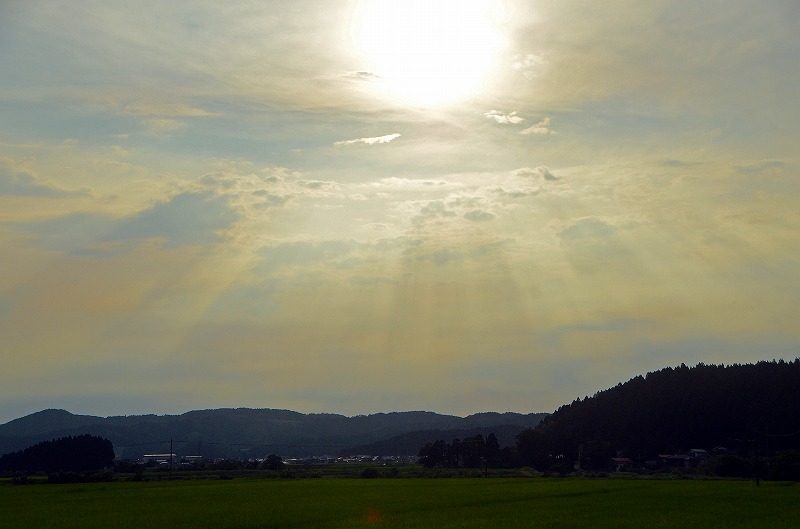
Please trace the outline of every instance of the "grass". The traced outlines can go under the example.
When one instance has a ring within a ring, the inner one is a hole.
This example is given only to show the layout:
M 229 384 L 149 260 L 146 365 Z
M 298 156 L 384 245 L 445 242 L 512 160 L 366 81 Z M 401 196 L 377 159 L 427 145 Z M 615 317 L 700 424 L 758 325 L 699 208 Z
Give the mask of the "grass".
M 228 529 L 270 528 L 349 528 L 370 527 L 393 528 L 648 528 L 797 528 L 800 517 L 800 485 L 765 482 L 759 487 L 745 481 L 528 479 L 378 479 L 256 480 L 252 479 L 105 483 L 61 485 L 0 486 L 0 528 L 92 528 L 139 529 L 177 527 Z

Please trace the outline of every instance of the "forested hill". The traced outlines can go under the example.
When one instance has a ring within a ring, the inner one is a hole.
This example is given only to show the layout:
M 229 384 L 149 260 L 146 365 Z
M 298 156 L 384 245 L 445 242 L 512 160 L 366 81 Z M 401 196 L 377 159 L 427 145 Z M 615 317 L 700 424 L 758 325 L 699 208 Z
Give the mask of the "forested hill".
M 800 360 L 728 366 L 703 365 L 668 368 L 637 377 L 590 397 L 561 407 L 534 429 L 527 430 L 519 435 L 518 447 L 524 460 L 533 465 L 546 466 L 549 458 L 561 456 L 564 461 L 576 461 L 581 447 L 583 459 L 594 458 L 605 463 L 619 449 L 629 458 L 642 458 L 694 448 L 710 449 L 719 446 L 739 451 L 758 444 L 773 451 L 789 448 L 800 448 Z
M 105 439 L 88 435 L 82 435 L 74 437 L 66 437 L 51 441 L 45 441 L 29 447 L 24 450 L 0 456 L 0 472 L 7 471 L 22 471 L 28 473 L 34 473 L 40 471 L 49 473 L 65 471 L 70 472 L 95 472 L 101 469 L 112 466 L 115 458 L 112 443 Z
M 489 428 L 501 425 L 517 425 L 520 431 L 539 424 L 541 414 L 485 413 L 462 417 L 420 411 L 383 413 L 350 417 L 336 414 L 305 414 L 287 410 L 238 408 L 191 411 L 180 415 L 146 415 L 107 417 L 76 415 L 63 410 L 45 410 L 0 425 L 0 454 L 21 450 L 36 443 L 62 437 L 90 434 L 111 440 L 118 458 L 138 458 L 147 453 L 168 453 L 171 439 L 176 453 L 231 458 L 262 457 L 272 453 L 288 456 L 336 454 L 344 448 L 372 443 L 413 431 Z

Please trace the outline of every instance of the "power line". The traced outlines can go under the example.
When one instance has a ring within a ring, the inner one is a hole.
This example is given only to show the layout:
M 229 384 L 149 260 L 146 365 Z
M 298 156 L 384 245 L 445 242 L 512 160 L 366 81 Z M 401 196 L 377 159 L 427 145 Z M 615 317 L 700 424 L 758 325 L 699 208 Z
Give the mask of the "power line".
M 792 433 L 786 434 L 766 434 L 770 437 L 789 437 L 800 434 L 800 430 L 797 431 Z
M 175 443 L 192 444 L 201 443 L 207 445 L 249 447 L 253 448 L 272 447 L 305 448 L 335 448 L 340 445 L 305 444 L 278 443 L 272 444 L 232 443 L 199 441 L 172 440 Z M 169 440 L 155 441 L 123 445 L 119 444 L 113 445 L 118 448 L 126 448 L 153 445 L 165 445 L 171 442 Z
M 750 428 L 751 432 L 760 436 L 771 437 L 789 437 L 794 436 L 800 434 L 800 430 L 796 431 L 792 433 L 782 434 L 767 433 L 767 431 L 760 431 Z

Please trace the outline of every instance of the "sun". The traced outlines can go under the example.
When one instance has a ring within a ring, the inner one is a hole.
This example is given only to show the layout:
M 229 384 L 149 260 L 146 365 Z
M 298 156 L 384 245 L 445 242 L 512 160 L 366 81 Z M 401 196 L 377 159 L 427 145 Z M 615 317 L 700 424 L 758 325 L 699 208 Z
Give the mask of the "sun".
M 501 0 L 361 0 L 355 13 L 352 29 L 353 42 L 359 55 L 365 64 L 365 70 L 375 75 L 375 85 L 386 95 L 408 104 L 427 106 L 448 104 L 479 93 L 495 67 L 503 42 L 503 37 L 500 28 L 503 12 Z

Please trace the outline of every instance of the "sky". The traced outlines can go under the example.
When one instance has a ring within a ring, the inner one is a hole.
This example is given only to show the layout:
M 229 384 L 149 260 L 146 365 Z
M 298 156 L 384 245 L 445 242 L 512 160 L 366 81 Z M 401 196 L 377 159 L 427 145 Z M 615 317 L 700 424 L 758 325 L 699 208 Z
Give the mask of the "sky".
M 459 415 L 485 411 L 547 412 L 640 374 L 683 363 L 729 364 L 795 358 L 800 354 L 800 150 L 800 4 L 795 0 L 613 0 L 415 0 L 109 1 L 0 0 L 0 412 L 0 423 L 49 407 L 95 415 L 161 414 L 220 407 L 278 408 L 350 415 L 417 409 Z

